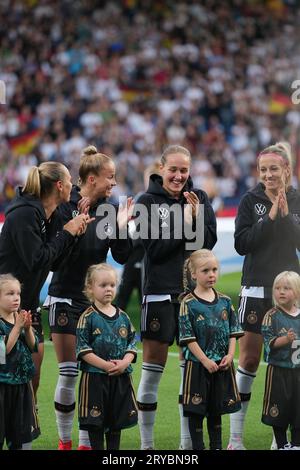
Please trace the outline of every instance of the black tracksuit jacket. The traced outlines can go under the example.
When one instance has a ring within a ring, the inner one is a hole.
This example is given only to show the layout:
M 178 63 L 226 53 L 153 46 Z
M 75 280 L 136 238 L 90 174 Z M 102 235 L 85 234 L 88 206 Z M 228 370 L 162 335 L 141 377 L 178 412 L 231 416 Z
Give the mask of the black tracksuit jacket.
M 89 213 L 91 217 L 95 217 L 95 221 L 91 222 L 88 226 L 85 234 L 78 238 L 76 245 L 68 258 L 53 275 L 51 283 L 49 287 L 49 295 L 64 298 L 70 298 L 79 302 L 89 303 L 83 293 L 85 278 L 87 270 L 90 265 L 105 262 L 110 247 L 113 258 L 120 264 L 124 264 L 127 260 L 132 248 L 131 240 L 127 235 L 127 239 L 113 239 L 108 236 L 104 239 L 99 238 L 96 233 L 98 224 L 105 217 L 96 215 L 97 209 L 101 204 L 108 204 L 114 213 L 112 217 L 116 217 L 118 208 L 104 199 L 100 199 L 95 206 L 91 208 Z M 73 185 L 70 202 L 61 205 L 59 208 L 63 221 L 71 218 L 78 214 L 78 203 L 81 198 L 79 187 Z M 111 219 L 111 227 L 115 226 L 114 221 Z
M 162 178 L 158 175 L 151 175 L 147 192 L 140 196 L 137 203 L 146 205 L 148 212 L 148 223 L 150 228 L 152 223 L 159 224 L 161 236 L 163 223 L 170 224 L 170 240 L 160 238 L 156 239 L 141 239 L 145 250 L 144 267 L 144 274 L 145 274 L 143 294 L 170 294 L 176 296 L 183 292 L 183 268 L 184 262 L 191 252 L 186 250 L 186 244 L 187 240 L 183 237 L 179 239 L 172 238 L 175 229 L 174 224 L 174 219 L 171 213 L 167 220 L 162 219 L 154 221 L 151 220 L 151 205 L 155 204 L 172 206 L 173 204 L 177 204 L 181 207 L 183 221 L 183 214 L 184 206 L 187 202 L 183 195 L 178 199 L 173 198 L 162 186 Z M 198 196 L 200 203 L 204 205 L 204 241 L 203 248 L 212 249 L 217 241 L 216 228 L 216 220 L 214 212 L 210 204 L 206 193 L 202 190 L 194 189 L 191 178 L 189 178 L 182 192 L 187 191 L 194 191 Z M 158 210 L 154 216 L 158 219 Z
M 287 270 L 295 271 L 300 273 L 298 260 L 296 249 L 300 249 L 300 192 L 293 188 L 290 188 L 287 193 L 287 198 L 289 209 L 289 213 L 287 217 L 282 217 L 278 214 L 277 218 L 273 221 L 269 218 L 269 213 L 272 207 L 272 203 L 265 193 L 263 184 L 259 183 L 255 188 L 247 192 L 243 197 L 240 203 L 235 223 L 235 249 L 241 255 L 246 255 L 244 261 L 241 285 L 250 286 L 262 286 L 268 288 L 269 295 L 275 277 L 281 272 Z
M 62 229 L 61 219 L 56 208 L 48 221 L 40 200 L 31 195 L 23 193 L 20 187 L 16 196 L 7 208 L 5 221 L 0 235 L 0 274 L 11 273 L 22 283 L 21 307 L 25 309 L 35 311 L 39 304 L 40 291 L 50 271 L 56 268 L 75 244 L 75 238 L 68 232 Z

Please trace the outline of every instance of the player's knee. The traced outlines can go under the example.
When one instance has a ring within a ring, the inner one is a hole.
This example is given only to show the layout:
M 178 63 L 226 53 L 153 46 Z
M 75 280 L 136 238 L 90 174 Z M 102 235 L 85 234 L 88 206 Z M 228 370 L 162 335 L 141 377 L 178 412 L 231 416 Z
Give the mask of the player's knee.
M 249 355 L 243 359 L 243 364 L 240 365 L 246 370 L 250 372 L 256 372 L 257 368 L 258 368 L 260 359 L 258 356 L 254 355 Z

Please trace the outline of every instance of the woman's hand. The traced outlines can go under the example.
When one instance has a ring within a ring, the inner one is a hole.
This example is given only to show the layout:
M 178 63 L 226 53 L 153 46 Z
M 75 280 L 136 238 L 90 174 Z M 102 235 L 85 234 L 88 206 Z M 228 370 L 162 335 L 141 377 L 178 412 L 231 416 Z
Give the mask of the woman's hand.
M 90 218 L 89 214 L 79 214 L 79 215 L 72 219 L 63 226 L 64 230 L 68 231 L 71 235 L 75 236 L 79 236 L 83 234 L 86 230 L 88 225 L 93 221 L 96 219 L 94 218 Z
M 198 196 L 192 191 L 190 192 L 184 192 L 183 194 L 186 199 L 187 203 L 185 206 L 184 211 L 184 219 L 186 224 L 192 225 L 193 221 L 197 216 L 199 212 L 200 206 L 200 204 Z
M 120 230 L 126 227 L 128 222 L 131 220 L 133 212 L 134 206 L 134 202 L 132 197 L 130 197 L 126 199 L 126 204 L 120 204 L 118 212 L 117 219 L 118 226 Z
M 88 197 L 82 197 L 79 201 L 77 206 L 80 214 L 84 214 L 87 215 L 89 211 L 90 205 L 90 198 Z
M 285 189 L 281 189 L 279 192 L 278 199 L 278 208 L 280 212 L 281 217 L 285 217 L 289 214 L 289 210 L 287 200 Z
M 273 204 L 269 213 L 269 218 L 273 221 L 275 220 L 278 214 L 279 206 L 279 194 L 272 200 Z

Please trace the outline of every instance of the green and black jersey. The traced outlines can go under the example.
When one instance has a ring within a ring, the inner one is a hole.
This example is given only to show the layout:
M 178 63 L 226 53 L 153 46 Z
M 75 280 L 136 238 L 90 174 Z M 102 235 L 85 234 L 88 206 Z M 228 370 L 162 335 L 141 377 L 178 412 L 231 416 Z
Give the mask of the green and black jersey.
M 93 305 L 82 314 L 78 322 L 76 335 L 77 339 L 76 344 L 77 359 L 81 360 L 80 365 L 80 369 L 86 372 L 103 373 L 108 373 L 99 368 L 93 366 L 84 361 L 84 354 L 92 352 L 102 359 L 107 361 L 114 360 L 119 360 L 123 359 L 124 355 L 129 352 L 135 355 L 137 354 L 135 343 L 135 330 L 127 314 L 118 308 L 114 316 L 110 317 L 101 312 Z M 125 372 L 131 373 L 133 368 L 129 365 Z
M 274 308 L 269 310 L 264 317 L 261 330 L 264 341 L 264 349 L 265 359 L 269 364 L 286 368 L 295 368 L 300 367 L 300 355 L 298 352 L 300 340 L 300 311 L 295 317 L 278 308 Z M 280 337 L 286 336 L 289 329 L 292 329 L 296 334 L 296 340 L 284 346 L 277 348 L 272 347 L 275 340 Z
M 33 351 L 30 350 L 25 340 L 25 333 L 22 331 L 15 345 L 10 352 L 11 353 L 5 355 L 5 364 L 1 363 L 0 366 L 0 382 L 13 385 L 28 383 L 33 377 L 35 370 L 32 358 L 32 352 L 33 352 L 37 352 L 38 340 L 36 334 L 35 337 L 36 341 Z M 9 336 L 14 325 L 1 318 L 0 319 L 0 339 L 2 343 L 6 344 Z
M 198 362 L 198 359 L 192 354 L 187 346 L 189 342 L 197 341 L 199 346 L 209 359 L 216 361 L 220 361 L 224 356 L 228 354 L 229 341 L 230 337 L 238 337 L 244 335 L 240 326 L 230 298 L 222 294 L 215 291 L 215 299 L 211 302 L 198 298 L 194 292 L 187 295 L 182 301 L 181 306 L 179 320 L 179 333 L 180 345 L 183 346 L 183 350 L 185 359 Z

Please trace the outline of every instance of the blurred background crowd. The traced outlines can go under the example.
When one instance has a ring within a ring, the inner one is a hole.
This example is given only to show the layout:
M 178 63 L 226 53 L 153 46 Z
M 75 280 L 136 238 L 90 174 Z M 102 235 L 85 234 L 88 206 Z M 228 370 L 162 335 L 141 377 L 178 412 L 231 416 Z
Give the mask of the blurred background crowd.
M 112 156 L 117 163 L 117 181 L 116 198 L 121 194 L 134 195 L 143 189 L 143 173 L 145 168 L 158 158 L 166 144 L 178 143 L 189 148 L 193 156 L 193 178 L 196 186 L 205 188 L 214 199 L 219 212 L 236 206 L 241 196 L 254 182 L 256 175 L 256 155 L 260 149 L 279 140 L 288 140 L 292 145 L 295 162 L 295 184 L 300 178 L 300 104 L 292 104 L 292 82 L 300 78 L 300 7 L 297 0 L 201 0 L 184 2 L 171 0 L 26 0 L 0 0 L 0 79 L 6 84 L 6 104 L 0 105 L 0 211 L 13 196 L 15 186 L 23 183 L 30 167 L 46 160 L 57 160 L 67 164 L 76 182 L 80 153 L 87 144 L 94 144 L 101 152 Z

